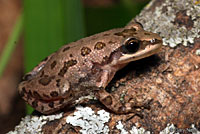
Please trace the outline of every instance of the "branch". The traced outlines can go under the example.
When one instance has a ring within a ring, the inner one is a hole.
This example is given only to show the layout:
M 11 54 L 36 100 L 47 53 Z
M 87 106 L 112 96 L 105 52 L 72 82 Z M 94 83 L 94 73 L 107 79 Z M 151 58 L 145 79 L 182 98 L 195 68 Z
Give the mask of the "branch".
M 77 106 L 75 109 L 61 114 L 48 116 L 43 115 L 39 116 L 28 116 L 23 119 L 19 125 L 15 127 L 15 132 L 46 133 L 65 133 L 69 132 L 74 133 L 124 133 L 122 134 L 141 132 L 139 133 L 152 132 L 156 133 L 163 132 L 163 133 L 176 132 L 185 133 L 190 132 L 195 133 L 199 132 L 200 126 L 200 58 L 200 20 L 199 16 L 200 12 L 200 7 L 195 1 L 189 0 L 174 1 L 166 0 L 154 0 L 148 4 L 142 12 L 127 25 L 132 25 L 135 20 L 143 24 L 145 30 L 155 32 L 162 36 L 164 44 L 162 50 L 157 56 L 153 56 L 130 64 L 119 72 L 108 87 L 114 91 L 111 93 L 123 101 L 133 100 L 136 103 L 134 107 L 138 113 L 133 113 L 122 115 L 117 115 L 109 111 L 99 103 L 94 103 L 88 104 L 84 107 Z

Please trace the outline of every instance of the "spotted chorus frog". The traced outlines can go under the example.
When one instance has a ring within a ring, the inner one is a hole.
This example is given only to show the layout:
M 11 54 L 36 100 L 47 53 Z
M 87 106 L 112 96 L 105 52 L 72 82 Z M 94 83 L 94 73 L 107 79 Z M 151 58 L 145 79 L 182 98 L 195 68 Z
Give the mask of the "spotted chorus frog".
M 49 114 L 57 111 L 65 107 L 71 107 L 77 105 L 81 99 L 92 94 L 96 96 L 96 98 L 110 110 L 116 113 L 126 113 L 134 111 L 129 105 L 123 104 L 119 104 L 119 101 L 109 93 L 105 91 L 105 88 L 112 79 L 117 71 L 125 66 L 130 62 L 144 58 L 154 54 L 159 51 L 162 45 L 162 39 L 157 34 L 145 31 L 139 23 L 135 22 L 134 24 L 128 25 L 123 28 L 114 29 L 87 37 L 63 46 L 56 52 L 50 55 L 29 73 L 25 75 L 24 79 L 19 85 L 18 89 L 20 94 L 24 100 L 38 111 L 45 114 Z

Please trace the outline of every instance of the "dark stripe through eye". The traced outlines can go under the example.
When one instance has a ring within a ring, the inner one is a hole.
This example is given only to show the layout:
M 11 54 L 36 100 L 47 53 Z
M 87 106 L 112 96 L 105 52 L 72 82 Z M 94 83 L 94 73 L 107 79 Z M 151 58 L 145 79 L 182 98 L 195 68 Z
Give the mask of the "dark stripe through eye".
M 122 48 L 123 50 L 122 49 L 123 53 L 133 53 L 137 52 L 140 46 L 140 41 L 134 38 L 130 38 L 132 39 L 127 40 Z

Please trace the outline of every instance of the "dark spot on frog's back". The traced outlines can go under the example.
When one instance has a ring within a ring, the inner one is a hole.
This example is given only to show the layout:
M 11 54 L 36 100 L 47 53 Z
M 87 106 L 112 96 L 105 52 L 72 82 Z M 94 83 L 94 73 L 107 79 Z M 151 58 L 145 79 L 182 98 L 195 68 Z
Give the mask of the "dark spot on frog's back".
M 105 43 L 101 42 L 97 42 L 94 47 L 94 49 L 99 50 L 103 49 L 106 45 Z
M 51 82 L 51 78 L 49 77 L 45 77 L 41 78 L 38 82 L 42 85 L 45 86 L 49 84 Z
M 59 104 L 62 104 L 64 102 L 64 98 L 62 98 L 59 100 Z
M 27 94 L 25 87 L 22 87 L 20 94 L 21 97 L 22 95 L 22 97 L 26 94 Z
M 73 55 L 71 54 L 68 56 L 73 57 Z
M 88 55 L 91 51 L 91 49 L 87 47 L 83 47 L 81 50 L 81 55 L 84 56 Z
M 40 99 L 41 97 L 38 92 L 34 91 L 33 92 L 33 96 L 36 98 Z
M 33 101 L 32 104 L 33 108 L 39 107 L 38 106 L 38 101 Z
M 46 94 L 43 94 L 43 98 L 44 97 L 47 99 L 52 98 Z
M 51 102 L 47 105 L 51 108 L 54 108 L 54 102 Z
M 54 60 L 51 64 L 51 69 L 52 69 L 56 66 L 57 62 L 55 61 Z
M 70 60 L 65 63 L 66 64 L 66 68 L 67 66 L 68 68 L 73 66 L 77 64 L 77 61 L 75 60 Z
M 115 44 L 117 42 L 115 41 L 110 40 L 108 43 L 111 44 Z
M 62 80 L 58 79 L 56 81 L 56 86 L 59 87 L 60 87 L 60 81 Z
M 114 35 L 119 36 L 124 36 L 122 32 L 117 32 L 119 33 L 114 33 Z
M 64 77 L 64 75 L 67 71 L 68 68 L 65 66 L 59 71 L 58 75 Z
M 64 52 L 70 49 L 69 45 L 68 47 L 67 45 L 62 51 Z
M 136 29 L 132 27 L 133 28 L 127 29 L 125 29 L 121 32 L 128 33 L 133 32 L 131 33 L 136 32 Z
M 30 95 L 32 97 L 33 96 L 31 91 L 29 89 L 28 95 Z
M 65 73 L 67 72 L 68 68 L 73 66 L 77 64 L 77 61 L 72 59 L 73 60 L 70 60 L 66 62 L 64 62 L 64 64 L 63 68 L 59 71 L 58 75 L 64 77 Z
M 104 36 L 109 36 L 111 34 L 106 33 L 104 34 L 102 35 Z
M 49 94 L 53 97 L 57 97 L 58 95 L 59 94 L 55 91 L 53 91 Z
M 147 32 L 143 33 L 146 35 L 150 35 L 150 33 L 145 33 Z
M 114 35 L 118 36 L 122 36 L 125 37 L 137 34 L 136 29 L 134 28 L 130 28 L 132 29 L 125 29 L 121 32 L 114 33 Z

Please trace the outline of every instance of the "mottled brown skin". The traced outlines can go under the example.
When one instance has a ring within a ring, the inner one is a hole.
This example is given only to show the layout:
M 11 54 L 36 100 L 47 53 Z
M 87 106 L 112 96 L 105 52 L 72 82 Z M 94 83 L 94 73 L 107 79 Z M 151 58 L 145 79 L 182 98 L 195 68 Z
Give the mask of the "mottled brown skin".
M 88 37 L 82 39 L 64 46 L 48 57 L 24 77 L 24 81 L 19 84 L 19 91 L 24 100 L 38 111 L 45 114 L 50 114 L 66 106 L 71 107 L 79 103 L 78 98 L 93 94 L 109 109 L 116 113 L 121 113 L 134 112 L 134 109 L 130 109 L 127 104 L 119 104 L 117 100 L 114 97 L 104 90 L 107 85 L 112 79 L 117 71 L 122 68 L 130 62 L 136 60 L 155 54 L 160 48 L 162 44 L 162 39 L 157 34 L 145 31 L 140 24 L 136 23 L 133 25 L 127 26 L 124 28 L 115 29 L 104 32 Z

